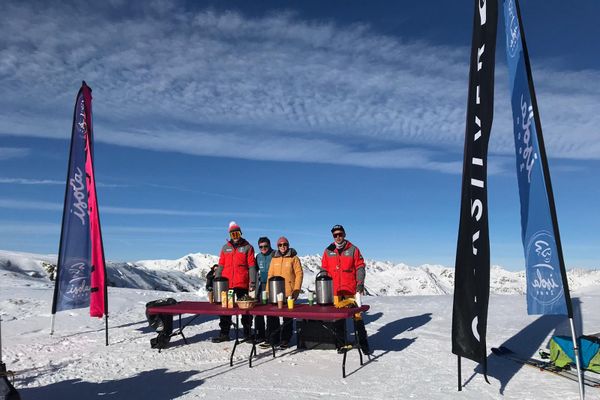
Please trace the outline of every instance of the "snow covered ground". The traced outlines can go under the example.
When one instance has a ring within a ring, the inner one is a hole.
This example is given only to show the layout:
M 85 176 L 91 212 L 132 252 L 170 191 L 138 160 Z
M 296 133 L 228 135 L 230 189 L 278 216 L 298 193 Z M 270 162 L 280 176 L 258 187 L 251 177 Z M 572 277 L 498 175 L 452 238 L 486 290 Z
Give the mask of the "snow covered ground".
M 89 317 L 85 309 L 57 313 L 56 334 L 49 337 L 50 311 L 53 287 L 40 263 L 53 263 L 56 257 L 0 252 L 0 313 L 2 317 L 2 357 L 8 368 L 16 372 L 15 383 L 23 399 L 131 399 L 214 398 L 281 399 L 361 398 L 380 399 L 410 398 L 431 399 L 578 399 L 576 383 L 490 356 L 489 361 L 490 385 L 486 384 L 481 374 L 473 375 L 477 364 L 463 360 L 463 392 L 456 392 L 456 357 L 452 355 L 450 338 L 452 303 L 452 294 L 409 296 L 369 296 L 364 301 L 372 307 L 366 316 L 367 329 L 374 352 L 371 360 L 360 368 L 357 351 L 349 353 L 347 361 L 347 379 L 341 377 L 341 356 L 334 351 L 316 350 L 297 352 L 294 347 L 279 353 L 274 360 L 268 351 L 261 350 L 251 370 L 246 362 L 251 347 L 244 343 L 237 350 L 233 368 L 229 366 L 229 356 L 233 343 L 213 344 L 208 339 L 218 332 L 218 320 L 214 318 L 199 318 L 185 331 L 190 344 L 185 346 L 180 338 L 175 338 L 170 347 L 162 352 L 150 349 L 149 342 L 154 335 L 147 326 L 144 314 L 145 303 L 158 298 L 173 297 L 179 300 L 205 300 L 204 291 L 168 292 L 142 289 L 148 286 L 163 285 L 167 290 L 189 281 L 200 279 L 204 265 L 180 263 L 182 277 L 174 273 L 169 262 L 146 261 L 141 273 L 137 263 L 112 269 L 111 279 L 119 275 L 124 287 L 109 288 L 110 314 L 110 346 L 104 346 L 104 322 Z M 567 333 L 568 327 L 564 318 L 526 316 L 525 297 L 521 294 L 491 294 L 488 327 L 488 347 L 506 344 L 523 353 L 534 354 L 545 345 L 553 333 Z M 572 294 L 584 323 L 583 332 L 590 333 L 600 332 L 600 285 L 587 283 L 597 278 L 597 271 L 584 271 L 586 285 L 576 287 Z M 379 264 L 382 274 L 393 274 L 393 266 L 384 268 L 386 263 L 373 262 L 370 266 L 371 291 L 377 292 L 374 266 Z M 385 276 L 388 282 L 407 278 L 410 271 L 396 266 L 398 275 Z M 600 388 L 587 390 L 587 399 L 600 398 Z M 206 269 L 215 261 L 209 256 L 204 256 Z M 177 276 L 167 283 L 159 283 L 163 276 Z M 412 281 L 421 282 L 421 272 L 414 272 Z M 579 279 L 576 271 L 573 279 Z

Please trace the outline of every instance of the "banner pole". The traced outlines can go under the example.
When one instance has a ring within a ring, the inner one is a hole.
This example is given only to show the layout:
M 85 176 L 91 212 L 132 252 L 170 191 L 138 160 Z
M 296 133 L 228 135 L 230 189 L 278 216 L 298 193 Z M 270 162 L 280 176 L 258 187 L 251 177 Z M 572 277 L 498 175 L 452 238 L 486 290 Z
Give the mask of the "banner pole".
M 54 329 L 55 319 L 56 314 L 52 314 L 51 321 L 51 326 L 50 335 L 51 337 L 54 333 Z
M 104 317 L 105 321 L 105 345 L 108 346 L 108 316 L 106 313 Z
M 462 385 L 461 368 L 461 356 L 459 355 L 457 355 L 458 377 L 458 391 L 462 391 Z
M 579 348 L 577 340 L 574 325 L 573 317 L 569 317 L 570 325 L 573 341 L 573 346 L 575 357 L 576 362 L 577 372 L 579 387 L 580 400 L 584 399 L 583 385 L 581 369 L 580 365 Z

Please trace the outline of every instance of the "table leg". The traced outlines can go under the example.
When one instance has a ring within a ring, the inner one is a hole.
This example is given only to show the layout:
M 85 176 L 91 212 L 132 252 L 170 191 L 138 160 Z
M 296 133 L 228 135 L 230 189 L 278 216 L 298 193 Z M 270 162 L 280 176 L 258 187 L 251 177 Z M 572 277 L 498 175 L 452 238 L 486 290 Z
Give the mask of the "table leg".
M 182 326 L 181 315 L 180 313 L 179 316 L 179 333 L 182 337 L 185 344 L 187 345 L 188 343 L 186 338 L 183 332 Z
M 358 330 L 356 324 L 356 320 L 353 319 L 354 333 L 355 334 L 354 345 L 357 349 L 359 353 L 360 363 L 361 367 L 363 364 L 363 356 L 359 341 L 358 336 Z
M 256 341 L 255 336 L 252 340 L 252 347 L 249 359 L 249 367 L 252 368 L 252 359 L 255 354 L 256 356 Z
M 343 378 L 346 378 L 346 374 L 345 369 L 347 354 L 347 350 L 344 350 L 343 353 L 343 359 L 342 368 Z
M 230 366 L 233 366 L 233 359 L 237 345 L 239 344 L 239 337 L 238 333 L 239 321 L 239 315 L 235 315 L 235 340 L 234 344 L 230 358 Z

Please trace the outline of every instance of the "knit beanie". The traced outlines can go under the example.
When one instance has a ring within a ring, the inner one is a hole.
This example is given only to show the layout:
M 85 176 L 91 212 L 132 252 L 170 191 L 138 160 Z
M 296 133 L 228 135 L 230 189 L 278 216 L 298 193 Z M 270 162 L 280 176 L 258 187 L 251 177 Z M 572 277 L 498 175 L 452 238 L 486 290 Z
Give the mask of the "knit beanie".
M 229 224 L 228 232 L 236 231 L 240 231 L 241 233 L 241 229 L 240 227 L 235 221 L 231 221 Z

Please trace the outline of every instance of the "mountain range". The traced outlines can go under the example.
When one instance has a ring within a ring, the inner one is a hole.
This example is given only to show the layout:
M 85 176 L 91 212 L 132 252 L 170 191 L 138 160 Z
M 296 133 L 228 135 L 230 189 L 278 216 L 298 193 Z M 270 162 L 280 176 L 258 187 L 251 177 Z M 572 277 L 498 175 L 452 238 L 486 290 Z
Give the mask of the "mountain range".
M 132 262 L 107 262 L 109 286 L 118 287 L 177 292 L 198 292 L 205 295 L 205 277 L 211 266 L 218 262 L 218 257 L 210 254 L 193 253 L 174 260 L 143 260 Z M 386 261 L 366 260 L 366 287 L 369 294 L 377 296 L 434 295 L 453 294 L 454 268 L 438 265 L 430 265 L 410 266 L 403 263 L 394 263 Z M 53 274 L 56 262 L 56 255 L 44 255 L 0 250 L 0 270 L 5 274 L 26 276 L 32 279 L 49 280 Z M 512 272 L 497 266 L 491 266 L 490 290 L 492 294 L 525 294 L 525 271 Z M 570 269 L 567 274 L 571 291 L 575 292 L 600 289 L 600 269 Z M 319 255 L 300 256 L 304 271 L 303 290 L 314 290 L 314 280 L 322 260 Z

